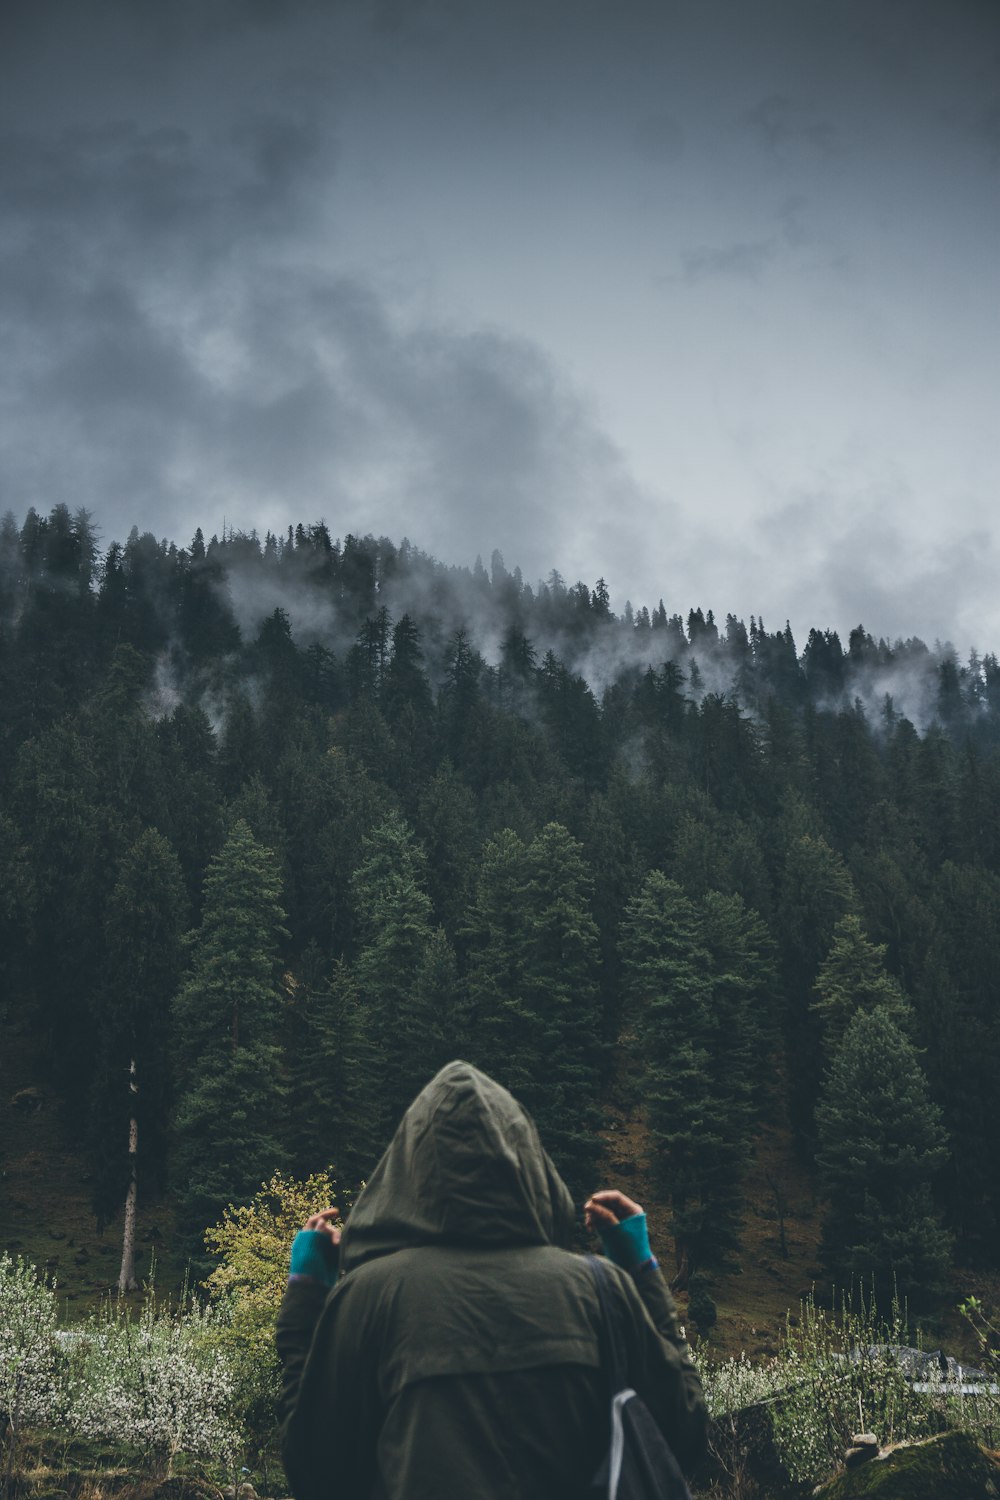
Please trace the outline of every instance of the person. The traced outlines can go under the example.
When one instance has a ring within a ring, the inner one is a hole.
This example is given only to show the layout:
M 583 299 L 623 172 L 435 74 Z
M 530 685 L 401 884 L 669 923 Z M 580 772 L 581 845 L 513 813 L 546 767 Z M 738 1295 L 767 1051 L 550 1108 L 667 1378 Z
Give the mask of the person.
M 462 1061 L 445 1066 L 411 1104 L 342 1231 L 333 1226 L 334 1207 L 312 1216 L 293 1242 L 291 1271 L 275 1330 L 283 1374 L 282 1455 L 295 1500 L 568 1500 L 585 1489 L 608 1447 L 609 1400 L 599 1357 L 600 1307 L 591 1267 L 584 1256 L 570 1252 L 575 1220 L 574 1205 L 526 1112 L 501 1085 Z M 665 1282 L 650 1251 L 642 1209 L 618 1190 L 595 1192 L 584 1207 L 587 1225 L 602 1235 L 611 1266 L 609 1299 L 625 1336 L 629 1381 L 644 1399 L 681 1464 L 690 1465 L 705 1449 L 707 1418 L 701 1385 Z

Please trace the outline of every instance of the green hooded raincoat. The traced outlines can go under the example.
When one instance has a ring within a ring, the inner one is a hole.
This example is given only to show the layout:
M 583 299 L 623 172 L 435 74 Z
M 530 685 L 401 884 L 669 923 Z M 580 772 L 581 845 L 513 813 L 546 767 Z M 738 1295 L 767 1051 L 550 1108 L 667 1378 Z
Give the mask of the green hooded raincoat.
M 332 1291 L 309 1281 L 290 1281 L 279 1316 L 277 1338 L 284 1374 L 283 1457 L 296 1500 L 561 1500 L 580 1495 L 608 1444 L 608 1401 L 598 1353 L 599 1305 L 586 1258 L 568 1251 L 574 1224 L 573 1202 L 540 1143 L 533 1122 L 507 1091 L 466 1063 L 455 1062 L 444 1068 L 413 1102 L 352 1213 L 341 1244 L 341 1276 Z M 700 1383 L 660 1272 L 652 1267 L 632 1278 L 612 1266 L 612 1298 L 626 1332 L 630 1382 L 644 1398 L 682 1464 L 699 1455 L 704 1447 L 706 1417 Z

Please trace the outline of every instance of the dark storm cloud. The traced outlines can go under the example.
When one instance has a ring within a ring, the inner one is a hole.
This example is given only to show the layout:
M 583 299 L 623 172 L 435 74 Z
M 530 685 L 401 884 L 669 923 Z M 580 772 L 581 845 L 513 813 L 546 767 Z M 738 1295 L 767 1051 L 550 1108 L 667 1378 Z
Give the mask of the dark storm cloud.
M 972 526 L 931 510 L 928 474 L 959 470 L 953 493 L 981 498 L 993 470 L 979 405 L 992 365 L 966 290 L 991 285 L 989 164 L 998 154 L 994 28 L 969 0 L 945 7 L 920 0 L 706 1 L 482 5 L 481 0 L 8 0 L 0 8 L 0 508 L 83 503 L 97 510 L 105 541 L 136 523 L 185 539 L 197 525 L 275 526 L 325 516 L 333 531 L 375 529 L 461 562 L 498 547 L 532 579 L 554 567 L 638 596 L 715 594 L 716 609 L 795 611 L 825 588 L 834 608 L 853 609 L 852 579 L 891 612 L 893 536 L 873 531 L 869 549 L 853 534 L 849 498 L 892 444 L 936 534 Z M 833 476 L 829 502 L 786 542 L 757 521 L 776 499 Z M 911 349 L 950 417 L 950 458 L 932 440 Z M 902 577 L 958 586 L 911 550 Z M 897 522 L 906 500 L 886 499 Z
M 626 484 L 614 449 L 597 433 L 583 406 L 538 349 L 498 331 L 465 332 L 426 321 L 406 327 L 362 274 L 324 267 L 327 205 L 337 172 L 336 109 L 317 107 L 317 90 L 298 79 L 262 94 L 251 86 L 259 39 L 270 34 L 277 48 L 271 79 L 282 79 L 289 34 L 296 25 L 329 44 L 329 14 L 319 5 L 200 8 L 182 4 L 152 25 L 168 72 L 190 59 L 194 73 L 182 125 L 116 117 L 53 129 L 7 130 L 0 137 L 0 168 L 6 211 L 0 243 L 0 335 L 7 353 L 0 384 L 8 420 L 0 437 L 6 506 L 85 504 L 96 509 L 107 539 L 137 520 L 161 532 L 229 522 L 262 526 L 309 513 L 411 534 L 462 559 L 498 545 L 529 568 L 550 566 L 564 509 L 602 482 L 610 493 Z M 229 50 L 235 76 L 214 99 L 197 77 L 194 41 Z M 133 69 L 147 34 L 129 32 L 127 8 L 110 0 L 100 11 Z M 373 13 L 376 26 L 415 38 L 421 9 L 383 5 Z M 222 13 L 240 21 L 235 36 L 219 24 Z
M 129 122 L 50 141 L 7 137 L 2 146 L 10 208 L 0 258 L 0 319 L 5 347 L 21 355 L 0 378 L 11 421 L 3 445 L 7 505 L 48 507 L 60 500 L 95 507 L 109 535 L 152 513 L 157 532 L 226 515 L 238 524 L 278 524 L 289 511 L 364 522 L 366 502 L 384 530 L 411 531 L 423 544 L 466 557 L 498 545 L 538 569 L 557 552 L 559 515 L 596 475 L 620 484 L 614 452 L 592 429 L 583 408 L 538 351 L 500 333 L 400 327 L 365 280 L 289 261 L 289 225 L 319 154 L 314 131 L 296 122 L 251 119 L 229 135 L 218 157 L 181 130 L 142 131 Z M 551 505 L 538 513 L 540 491 Z

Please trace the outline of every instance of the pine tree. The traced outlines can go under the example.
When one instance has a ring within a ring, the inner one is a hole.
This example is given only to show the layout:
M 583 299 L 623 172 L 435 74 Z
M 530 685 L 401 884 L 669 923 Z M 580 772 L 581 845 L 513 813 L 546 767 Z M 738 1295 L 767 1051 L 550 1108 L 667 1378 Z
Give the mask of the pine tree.
M 425 888 L 425 856 L 405 821 L 394 813 L 363 841 L 361 859 L 350 886 L 361 945 L 354 971 L 375 1055 L 375 1080 L 381 1145 L 385 1144 L 397 1121 L 417 1090 L 433 1075 L 441 1044 L 416 984 L 432 935 L 432 907 Z
M 812 1141 L 812 1115 L 821 1073 L 820 1024 L 809 1005 L 819 968 L 830 948 L 837 922 L 858 908 L 857 896 L 849 873 L 842 859 L 819 834 L 810 832 L 794 833 L 788 846 L 779 890 L 777 930 L 781 940 L 786 1002 L 786 1038 L 789 1055 L 796 1061 L 790 1080 L 790 1112 L 793 1124 L 801 1138 Z M 804 806 L 790 809 L 791 818 L 809 814 Z
M 476 800 L 467 786 L 457 777 L 450 762 L 445 760 L 424 790 L 418 804 L 416 823 L 428 855 L 428 886 L 437 916 L 449 932 L 456 933 L 468 903 L 475 870 L 475 859 L 479 841 Z
M 628 908 L 622 930 L 622 961 L 643 1080 L 643 1089 L 655 1150 L 654 1166 L 657 1185 L 672 1204 L 671 1228 L 676 1242 L 678 1280 L 681 1284 L 705 1257 L 704 1228 L 712 1193 L 712 1170 L 724 1142 L 715 1112 L 712 1060 L 711 990 L 708 955 L 702 944 L 698 914 L 679 886 L 654 870 Z
M 8 815 L 0 809 L 0 992 L 9 995 L 14 994 L 14 981 L 25 962 L 30 942 L 36 897 L 35 881 L 28 847 L 19 829 Z
M 56 725 L 20 747 L 8 808 L 16 822 L 32 870 L 32 942 L 28 957 L 29 978 L 38 1003 L 38 1031 L 71 1108 L 83 1110 L 94 1045 L 93 1007 L 99 992 L 104 955 L 103 919 L 122 845 L 121 828 L 113 808 L 102 804 L 99 770 L 90 745 L 69 721 Z
M 877 1006 L 884 1006 L 904 1028 L 908 1020 L 909 1008 L 898 981 L 886 972 L 884 965 L 886 946 L 872 943 L 867 937 L 859 917 L 850 912 L 837 923 L 829 952 L 820 967 L 814 989 L 815 998 L 810 1008 L 820 1019 L 823 1026 L 823 1047 L 828 1057 L 836 1050 L 850 1021 L 859 1010 L 872 1010 Z
M 824 1229 L 822 1252 L 826 1265 L 843 1284 L 854 1279 L 874 1284 L 878 1298 L 887 1306 L 894 1287 L 916 1307 L 928 1304 L 941 1285 L 949 1262 L 949 1243 L 932 1200 L 930 1182 L 948 1157 L 946 1136 L 915 1050 L 900 1027 L 891 1007 L 882 1006 L 855 1014 L 832 1061 L 816 1111 L 819 1145 L 817 1161 L 830 1206 Z
M 180 704 L 169 718 L 160 720 L 157 726 L 164 779 L 163 823 L 158 825 L 167 836 L 179 859 L 190 904 L 196 918 L 200 915 L 201 890 L 208 861 L 218 850 L 222 841 L 222 813 L 215 784 L 216 768 L 216 744 L 209 720 L 203 710 Z
M 183 1227 L 195 1241 L 204 1227 L 216 1221 L 228 1202 L 246 1201 L 284 1160 L 282 1137 L 283 1095 L 277 1039 L 282 1007 L 278 978 L 279 944 L 285 933 L 278 872 L 273 854 L 255 840 L 247 823 L 237 820 L 219 855 L 210 863 L 205 882 L 202 923 L 191 939 L 192 955 L 188 973 L 174 1003 L 173 1018 L 179 1073 L 174 1170 Z
M 526 921 L 527 898 L 526 893 L 525 843 L 512 829 L 507 828 L 485 843 L 473 900 L 462 935 L 469 948 L 466 987 L 467 1030 L 470 1040 L 470 1059 L 520 1097 L 530 1090 L 534 1074 L 534 1061 L 541 1053 L 541 1023 L 526 1003 L 523 986 L 521 937 Z
M 288 902 L 292 927 L 303 949 L 316 942 L 327 963 L 355 949 L 354 918 L 350 894 L 350 878 L 360 859 L 363 837 L 385 817 L 389 801 L 388 792 L 369 777 L 362 765 L 340 749 L 303 742 L 288 749 L 277 770 L 277 791 L 282 827 L 286 829 L 289 866 Z
M 520 945 L 521 990 L 525 1003 L 539 1024 L 540 1051 L 525 1102 L 534 1114 L 543 1140 L 572 1185 L 582 1192 L 596 1160 L 599 1117 L 596 1105 L 604 1060 L 599 983 L 600 954 L 598 929 L 591 909 L 593 879 L 583 857 L 581 846 L 560 823 L 549 823 L 525 850 L 524 922 Z
M 485 845 L 477 889 L 465 933 L 470 949 L 467 983 L 468 1029 L 472 1059 L 509 1088 L 534 1115 L 544 1143 L 574 1186 L 582 1190 L 596 1158 L 596 1100 L 604 1054 L 599 993 L 599 937 L 590 906 L 591 877 L 579 845 L 562 825 L 550 824 L 527 846 L 508 828 Z
M 296 1174 L 302 1178 L 332 1167 L 336 1180 L 352 1185 L 369 1173 L 378 1155 L 374 1104 L 377 1094 L 374 1059 L 356 983 L 347 963 L 338 959 L 326 974 L 307 975 L 294 991 L 298 1006 L 297 1043 L 290 1059 L 291 1092 L 290 1111 Z M 304 968 L 314 968 L 323 961 L 317 948 L 311 950 Z
M 711 985 L 712 1059 L 720 1106 L 730 1118 L 726 1136 L 739 1144 L 741 1157 L 745 1160 L 750 1137 L 763 1112 L 772 1104 L 775 1060 L 781 1046 L 777 1012 L 778 980 L 775 944 L 767 927 L 756 911 L 747 907 L 741 896 L 709 891 L 698 904 L 701 941 L 708 955 Z
M 1000 1187 L 996 1167 L 1000 1143 L 1000 1118 L 996 1106 L 997 1079 L 1000 1074 L 1000 980 L 996 958 L 996 934 L 1000 920 L 1000 879 L 980 867 L 955 865 L 948 861 L 935 878 L 930 912 L 934 936 L 915 996 L 919 1035 L 927 1048 L 926 1067 L 936 1099 L 941 1100 L 953 1151 L 947 1182 L 948 1217 L 957 1234 L 964 1259 L 994 1264 L 1000 1220 Z

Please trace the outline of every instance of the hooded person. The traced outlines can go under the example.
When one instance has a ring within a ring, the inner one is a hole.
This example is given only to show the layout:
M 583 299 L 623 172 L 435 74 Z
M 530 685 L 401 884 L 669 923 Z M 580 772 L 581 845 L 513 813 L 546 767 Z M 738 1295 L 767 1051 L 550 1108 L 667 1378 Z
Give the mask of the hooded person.
M 575 1222 L 574 1205 L 525 1111 L 502 1086 L 463 1061 L 444 1067 L 411 1104 L 339 1237 L 318 1214 L 293 1243 L 292 1270 L 278 1319 L 277 1342 L 283 1368 L 282 1454 L 296 1500 L 460 1500 L 567 1500 L 584 1490 L 608 1446 L 607 1382 L 600 1368 L 600 1304 L 587 1258 L 570 1251 Z M 610 1256 L 630 1269 L 608 1269 L 609 1302 L 625 1338 L 629 1382 L 644 1400 L 681 1463 L 691 1463 L 704 1449 L 707 1420 L 699 1377 L 681 1332 L 672 1300 L 645 1238 L 645 1216 L 627 1199 L 612 1190 L 590 1199 L 588 1219 L 600 1229 Z

